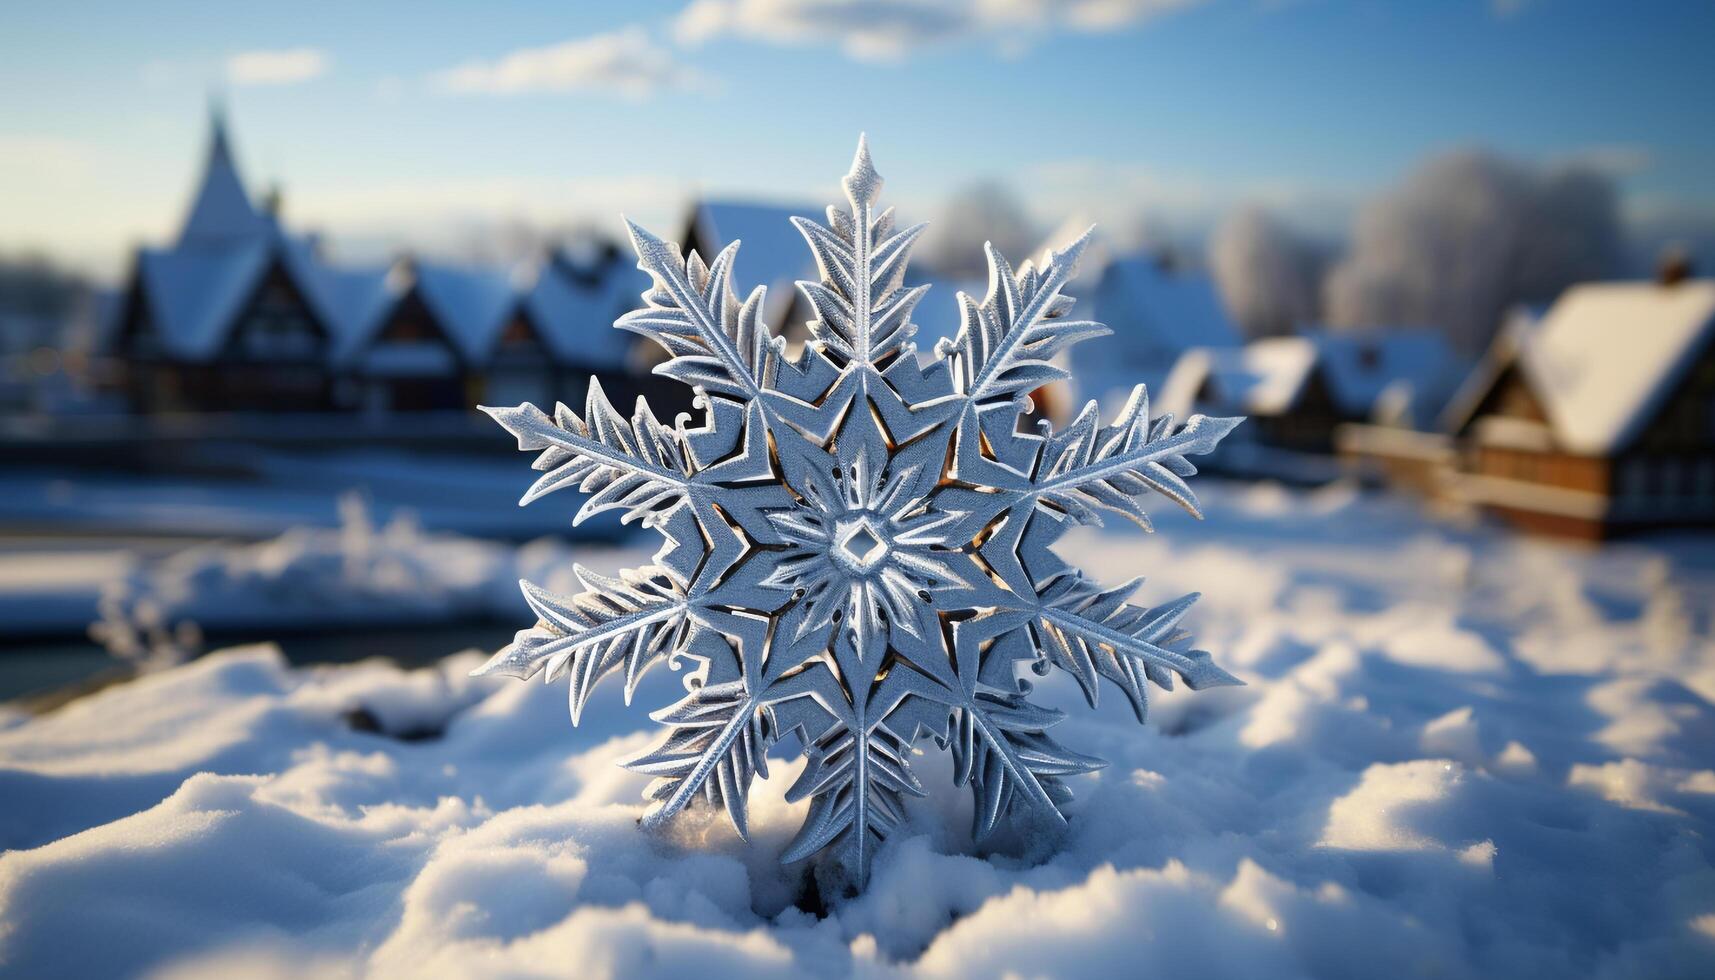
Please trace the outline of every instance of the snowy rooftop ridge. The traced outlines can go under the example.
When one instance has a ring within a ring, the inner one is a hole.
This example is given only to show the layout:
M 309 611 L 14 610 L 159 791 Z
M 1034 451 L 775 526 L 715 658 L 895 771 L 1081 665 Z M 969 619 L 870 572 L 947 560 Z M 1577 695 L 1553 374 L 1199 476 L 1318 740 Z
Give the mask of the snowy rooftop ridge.
M 1189 417 L 1207 389 L 1212 400 L 1222 405 L 1256 415 L 1274 415 L 1284 413 L 1298 400 L 1316 365 L 1318 353 L 1315 343 L 1307 337 L 1277 337 L 1260 339 L 1242 347 L 1196 347 L 1186 351 L 1170 372 L 1158 398 L 1158 406 L 1178 417 Z
M 1694 280 L 1669 286 L 1647 281 L 1591 283 L 1569 288 L 1519 346 L 1517 361 L 1542 403 L 1557 442 L 1569 451 L 1603 456 L 1621 450 L 1635 439 L 1715 332 L 1715 280 Z
M 633 338 L 611 329 L 615 317 L 634 306 L 648 286 L 646 277 L 615 261 L 593 269 L 588 281 L 554 259 L 508 267 L 475 267 L 409 259 L 386 266 L 345 266 L 326 261 L 312 235 L 294 235 L 252 202 L 236 164 L 222 113 L 211 115 L 207 160 L 179 239 L 169 247 L 138 250 L 133 291 L 167 355 L 190 362 L 217 358 L 265 278 L 276 270 L 300 294 L 316 324 L 328 336 L 327 358 L 335 367 L 359 364 L 400 303 L 415 291 L 464 364 L 484 364 L 494 355 L 502 333 L 516 314 L 525 313 L 555 360 L 601 369 L 624 369 Z M 764 279 L 789 305 L 797 266 L 782 272 L 778 257 L 789 242 L 795 256 L 805 252 L 783 209 L 712 203 L 701 210 L 709 235 L 744 235 L 756 245 L 745 247 L 746 266 L 779 278 Z
M 174 356 L 188 360 L 206 360 L 215 356 L 226 337 L 226 328 L 266 272 L 273 249 L 268 239 L 256 239 L 221 248 L 198 248 L 182 246 L 171 250 L 142 249 L 138 255 L 137 274 L 150 317 L 157 327 L 163 347 Z
M 1212 347 L 1237 347 L 1241 335 L 1225 312 L 1212 279 L 1204 273 L 1169 268 L 1153 256 L 1133 255 L 1111 261 L 1101 282 L 1097 313 L 1124 344 L 1131 337 L 1147 338 L 1153 344 L 1184 350 L 1195 346 Z
M 1462 366 L 1440 334 L 1421 328 L 1380 328 L 1350 332 L 1307 332 L 1296 336 L 1261 338 L 1242 347 L 1195 347 L 1178 360 L 1163 386 L 1157 404 L 1179 416 L 1188 414 L 1203 395 L 1229 410 L 1267 416 L 1286 413 L 1297 403 L 1312 377 L 1320 376 L 1339 411 L 1352 418 L 1369 418 L 1386 395 L 1407 404 L 1395 406 L 1409 420 L 1427 422 L 1455 388 Z
M 524 291 L 522 308 L 543 344 L 560 360 L 600 370 L 621 370 L 627 367 L 635 336 L 612 327 L 618 315 L 634 306 L 638 295 L 650 287 L 647 277 L 619 261 L 597 282 L 586 282 L 574 277 L 554 261 L 542 261 L 535 268 L 534 277 Z
M 1401 391 L 1411 403 L 1408 414 L 1427 425 L 1446 403 L 1470 366 L 1459 359 L 1441 332 L 1426 327 L 1384 327 L 1361 330 L 1336 332 L 1321 330 L 1308 333 L 1318 348 L 1320 366 L 1329 385 L 1330 392 L 1343 411 L 1355 416 L 1370 416 L 1385 392 Z
M 501 332 L 516 311 L 519 300 L 513 284 L 515 271 L 510 268 L 453 266 L 415 260 L 412 264 L 418 294 L 445 331 L 461 357 L 468 363 L 481 363 L 489 357 Z

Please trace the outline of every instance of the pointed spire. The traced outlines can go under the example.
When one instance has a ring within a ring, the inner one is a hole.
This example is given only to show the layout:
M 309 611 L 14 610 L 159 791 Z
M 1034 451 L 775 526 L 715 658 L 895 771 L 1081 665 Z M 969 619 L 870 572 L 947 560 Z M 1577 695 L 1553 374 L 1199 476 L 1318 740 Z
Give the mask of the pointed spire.
M 208 96 L 208 122 L 209 126 L 211 155 L 215 154 L 230 155 L 227 145 L 226 124 L 227 115 L 224 95 L 216 89 L 211 89 Z
M 860 134 L 857 148 L 851 168 L 842 181 L 842 186 L 855 208 L 873 204 L 879 193 L 884 180 L 875 169 L 870 157 L 866 134 Z
M 227 130 L 225 106 L 219 95 L 211 95 L 209 107 L 209 130 L 208 149 L 201 182 L 196 192 L 179 239 L 181 245 L 245 240 L 268 233 L 269 224 L 252 203 L 234 161 Z

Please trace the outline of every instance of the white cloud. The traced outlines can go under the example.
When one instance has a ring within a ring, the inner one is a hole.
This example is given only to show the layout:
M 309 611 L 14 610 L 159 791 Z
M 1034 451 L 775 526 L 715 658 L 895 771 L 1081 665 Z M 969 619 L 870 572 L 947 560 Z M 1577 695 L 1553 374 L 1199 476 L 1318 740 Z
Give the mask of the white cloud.
M 1055 25 L 1086 32 L 1102 32 L 1116 30 L 1147 22 L 1169 13 L 1198 5 L 1206 0 L 977 0 L 975 8 L 980 18 L 993 26 L 1022 25 L 1045 26 Z
M 653 42 L 639 27 L 580 38 L 545 47 L 517 49 L 493 61 L 473 61 L 439 74 L 438 82 L 445 90 L 462 93 L 503 94 L 549 93 L 604 90 L 639 99 L 665 89 L 691 89 L 703 86 L 706 80 L 696 71 L 678 62 L 671 52 Z
M 682 43 L 695 44 L 722 36 L 735 36 L 787 45 L 838 43 L 849 56 L 865 60 L 893 60 L 924 44 L 956 39 L 970 31 L 970 9 L 929 0 L 697 0 L 681 13 L 675 24 L 675 35 Z
M 1127 28 L 1206 0 L 964 0 L 955 3 L 932 0 L 695 0 L 675 20 L 674 33 L 681 43 L 694 44 L 729 36 L 785 45 L 837 44 L 850 58 L 874 61 L 898 60 L 916 49 L 935 44 L 985 38 L 1010 51 L 1041 33 L 1058 29 L 1095 33 Z
M 229 57 L 226 62 L 226 77 L 233 85 L 276 85 L 293 84 L 310 80 L 323 75 L 329 67 L 330 59 L 324 51 L 311 48 L 281 49 L 242 52 Z

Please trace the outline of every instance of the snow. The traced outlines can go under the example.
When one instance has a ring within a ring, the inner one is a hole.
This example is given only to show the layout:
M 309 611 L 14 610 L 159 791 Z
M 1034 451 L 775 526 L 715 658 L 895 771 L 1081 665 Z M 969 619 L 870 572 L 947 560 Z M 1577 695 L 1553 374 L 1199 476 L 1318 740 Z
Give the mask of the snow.
M 1715 331 L 1715 280 L 1698 280 L 1667 286 L 1646 282 L 1584 284 L 1567 290 L 1523 343 L 1519 361 L 1535 393 L 1541 398 L 1557 440 L 1568 452 L 1608 456 L 1631 444 Z
M 813 206 L 793 206 L 730 200 L 712 200 L 699 203 L 692 215 L 692 231 L 709 261 L 734 241 L 742 242 L 734 269 L 734 281 L 744 296 L 757 285 L 768 288 L 763 313 L 763 321 L 779 329 L 795 299 L 795 282 L 802 280 L 816 281 L 820 278 L 803 237 L 789 221 L 794 215 L 821 220 L 824 208 Z
M 1277 337 L 1258 340 L 1239 348 L 1193 348 L 1180 358 L 1162 386 L 1156 409 L 1185 419 L 1198 406 L 1215 405 L 1227 410 L 1259 415 L 1278 415 L 1292 407 L 1318 364 L 1318 348 L 1312 340 L 1304 337 Z
M 1329 383 L 1330 393 L 1344 411 L 1361 419 L 1386 406 L 1397 420 L 1409 423 L 1429 423 L 1444 407 L 1470 367 L 1455 356 L 1442 333 L 1426 328 L 1374 328 L 1361 331 L 1320 332 L 1312 335 L 1319 352 L 1318 364 Z
M 177 357 L 200 362 L 216 355 L 238 310 L 250 296 L 274 254 L 269 240 L 261 238 L 215 248 L 180 247 L 170 251 L 141 249 L 138 254 L 138 275 L 151 320 L 167 352 Z
M 511 270 L 455 267 L 419 261 L 414 264 L 417 289 L 424 303 L 468 362 L 483 364 L 491 355 L 500 332 L 515 312 L 518 301 Z
M 1072 360 L 1083 397 L 1103 398 L 1112 387 L 1128 388 L 1139 379 L 1156 389 L 1183 353 L 1195 347 L 1236 348 L 1241 343 L 1239 332 L 1223 309 L 1212 279 L 1200 273 L 1166 268 L 1151 256 L 1137 255 L 1109 261 L 1096 287 L 1078 298 L 1089 301 L 1088 316 L 1109 326 L 1114 335 L 1098 343 L 1081 345 L 1072 349 Z
M 1381 415 L 1395 424 L 1429 423 L 1452 396 L 1465 371 L 1440 334 L 1424 329 L 1378 328 L 1363 331 L 1309 332 L 1295 336 L 1262 338 L 1240 347 L 1199 347 L 1188 350 L 1173 367 L 1161 389 L 1158 407 L 1182 417 L 1199 403 L 1207 385 L 1206 403 L 1229 411 L 1271 416 L 1291 410 L 1312 376 L 1322 377 L 1337 408 L 1352 419 Z
M 211 121 L 209 152 L 202 178 L 180 235 L 179 246 L 202 245 L 238 240 L 244 241 L 268 236 L 270 222 L 252 204 L 233 161 L 223 117 L 217 112 Z
M 604 371 L 622 371 L 627 369 L 635 336 L 612 328 L 617 315 L 633 307 L 641 294 L 649 285 L 646 277 L 615 268 L 597 284 L 588 284 L 575 280 L 551 262 L 542 265 L 524 299 L 524 308 L 542 339 L 558 360 Z
M 510 975 L 885 976 L 1699 976 L 1715 970 L 1715 566 L 1709 537 L 1689 535 L 1591 550 L 1429 523 L 1402 505 L 1336 488 L 1311 494 L 1215 486 L 1202 490 L 1210 517 L 1202 524 L 1162 511 L 1156 536 L 1114 528 L 1071 535 L 1062 549 L 1110 581 L 1149 571 L 1146 595 L 1205 590 L 1188 626 L 1249 686 L 1157 697 L 1149 726 L 1137 727 L 1121 697 L 1073 714 L 1056 730 L 1065 742 L 1115 762 L 1077 782 L 1071 825 L 1060 839 L 1020 837 L 979 855 L 969 840 L 970 801 L 938 775 L 947 758 L 928 742 L 918 763 L 932 796 L 915 805 L 911 826 L 878 854 L 868 892 L 818 912 L 806 903 L 803 871 L 774 865 L 803 812 L 782 799 L 800 764 L 777 759 L 751 795 L 751 845 L 737 841 L 722 816 L 696 808 L 663 837 L 638 831 L 643 778 L 614 765 L 649 744 L 648 722 L 603 686 L 573 731 L 560 687 L 469 679 L 477 651 L 413 672 L 380 663 L 292 670 L 270 646 L 225 651 L 79 700 L 53 713 L 0 726 L 0 973 L 24 976 Z M 637 703 L 667 703 L 678 676 L 665 668 L 645 678 Z M 1045 683 L 1045 699 L 1073 708 L 1077 690 Z
M 335 266 L 322 262 L 307 239 L 286 239 L 283 251 L 295 281 L 307 285 L 305 292 L 316 305 L 335 338 L 330 357 L 337 363 L 343 362 L 361 349 L 381 326 L 399 298 L 396 279 L 386 267 L 356 268 Z
M 385 525 L 375 526 L 361 497 L 351 493 L 340 501 L 342 523 L 338 529 L 295 527 L 279 537 L 249 546 L 222 542 L 190 548 L 110 579 L 102 595 L 104 626 L 195 623 L 199 630 L 287 628 L 313 622 L 322 625 L 455 621 L 489 615 L 520 615 L 524 607 L 517 596 L 514 550 L 486 540 L 421 532 L 410 513 L 397 513 Z

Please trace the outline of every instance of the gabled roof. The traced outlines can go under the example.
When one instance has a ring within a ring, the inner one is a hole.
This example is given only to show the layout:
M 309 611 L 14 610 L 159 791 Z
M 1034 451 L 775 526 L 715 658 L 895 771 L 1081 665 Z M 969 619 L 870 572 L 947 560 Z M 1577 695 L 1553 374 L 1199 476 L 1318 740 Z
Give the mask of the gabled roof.
M 1411 421 L 1428 420 L 1441 410 L 1463 374 L 1462 365 L 1441 332 L 1425 328 L 1376 328 L 1368 330 L 1313 334 L 1312 338 L 1319 349 L 1320 362 L 1333 399 L 1344 412 L 1355 417 L 1370 417 L 1385 391 L 1395 398 L 1404 398 L 1408 404 L 1397 406 Z
M 1518 352 L 1528 335 L 1539 327 L 1547 308 L 1519 304 L 1509 311 L 1490 346 L 1472 367 L 1448 400 L 1437 422 L 1437 427 L 1444 432 L 1458 434 L 1462 432 L 1505 371 L 1515 363 Z
M 518 298 L 513 283 L 513 269 L 464 267 L 418 262 L 414 264 L 416 292 L 467 363 L 481 363 L 488 359 L 500 334 L 517 309 Z
M 612 326 L 619 314 L 637 305 L 638 296 L 649 286 L 648 277 L 615 263 L 605 276 L 591 283 L 571 276 L 554 261 L 541 263 L 522 303 L 542 342 L 557 360 L 600 370 L 624 370 L 637 336 Z
M 138 254 L 137 273 L 141 294 L 164 349 L 175 356 L 187 360 L 208 360 L 217 354 L 226 337 L 227 328 L 265 274 L 274 251 L 269 239 L 260 238 L 226 247 L 206 249 L 179 247 L 169 251 L 142 249 Z
M 1242 337 L 1222 306 L 1212 279 L 1201 273 L 1168 269 L 1151 256 L 1131 256 L 1109 262 L 1095 296 L 1094 316 L 1115 332 L 1113 337 L 1096 345 L 1102 350 L 1089 352 L 1107 357 L 1133 355 L 1161 348 L 1177 352 L 1196 347 L 1238 347 Z
M 179 245 L 203 245 L 262 237 L 272 234 L 273 223 L 255 207 L 249 197 L 232 156 L 223 115 L 218 110 L 212 115 L 208 153 L 202 177 L 179 238 Z
M 1516 357 L 1525 378 L 1543 404 L 1556 442 L 1570 452 L 1603 455 L 1619 451 L 1636 439 L 1715 332 L 1715 280 L 1696 280 L 1666 286 L 1651 282 L 1588 283 L 1568 289 L 1521 345 Z
M 1317 344 L 1305 337 L 1278 337 L 1259 339 L 1243 347 L 1192 348 L 1177 361 L 1157 398 L 1157 407 L 1182 418 L 1201 408 L 1258 415 L 1276 415 L 1286 412 L 1296 403 L 1313 374 L 1318 361 Z
M 332 361 L 340 363 L 357 354 L 375 334 L 400 299 L 400 283 L 387 267 L 343 267 L 326 264 L 307 249 L 288 248 L 288 266 L 295 280 L 302 283 L 333 335 Z
M 824 221 L 824 208 L 787 206 L 747 202 L 715 200 L 702 202 L 693 209 L 690 233 L 707 253 L 702 257 L 708 261 L 735 240 L 742 242 L 734 268 L 734 281 L 742 296 L 757 285 L 766 286 L 768 291 L 763 310 L 764 321 L 777 332 L 787 326 L 781 322 L 792 306 L 798 280 L 820 280 L 810 248 L 790 220 L 794 215 Z

